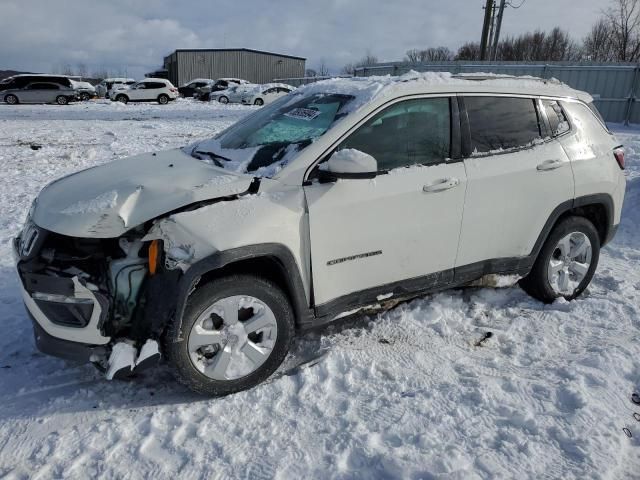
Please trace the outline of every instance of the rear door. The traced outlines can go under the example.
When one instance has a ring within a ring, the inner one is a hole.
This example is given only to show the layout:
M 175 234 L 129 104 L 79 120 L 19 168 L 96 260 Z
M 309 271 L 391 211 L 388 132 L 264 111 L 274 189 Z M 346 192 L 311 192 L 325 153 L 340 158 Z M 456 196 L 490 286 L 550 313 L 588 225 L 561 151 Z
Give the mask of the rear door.
M 467 157 L 464 161 L 468 182 L 456 272 L 474 274 L 474 270 L 486 268 L 488 260 L 511 259 L 528 256 L 544 226 L 555 208 L 574 197 L 574 181 L 570 162 L 559 142 L 548 132 L 539 100 L 527 97 L 466 95 L 460 98 Z
M 333 309 L 377 300 L 377 295 L 419 290 L 451 281 L 462 217 L 466 180 L 463 162 L 455 160 L 459 136 L 457 104 L 451 106 L 449 97 L 433 97 L 400 101 L 373 115 L 338 145 L 333 150 L 356 149 L 377 158 L 379 173 L 375 179 L 343 179 L 326 183 L 314 181 L 304 187 L 308 205 L 314 300 L 320 314 Z M 357 296 L 345 297 L 356 292 Z

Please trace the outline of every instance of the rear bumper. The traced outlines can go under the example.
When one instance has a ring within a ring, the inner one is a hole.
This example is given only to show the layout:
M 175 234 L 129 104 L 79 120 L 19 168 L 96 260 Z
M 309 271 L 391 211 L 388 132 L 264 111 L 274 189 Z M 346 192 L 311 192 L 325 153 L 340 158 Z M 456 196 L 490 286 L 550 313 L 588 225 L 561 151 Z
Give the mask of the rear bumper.
M 604 246 L 611 242 L 615 236 L 618 230 L 619 226 L 619 224 L 615 224 L 617 225 L 611 225 L 611 226 L 608 231 L 607 234 L 605 241 L 604 241 L 602 246 Z

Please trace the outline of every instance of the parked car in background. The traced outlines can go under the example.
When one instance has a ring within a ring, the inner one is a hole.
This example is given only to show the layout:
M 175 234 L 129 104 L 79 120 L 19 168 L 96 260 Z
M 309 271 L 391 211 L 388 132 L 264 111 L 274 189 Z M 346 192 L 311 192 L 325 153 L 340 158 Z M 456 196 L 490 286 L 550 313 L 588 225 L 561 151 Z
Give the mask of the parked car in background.
M 3 79 L 0 83 L 0 92 L 11 89 L 21 89 L 31 83 L 36 82 L 54 83 L 66 88 L 73 88 L 72 82 L 70 78 L 64 75 L 36 74 L 21 74 Z
M 245 84 L 239 85 L 232 86 L 224 90 L 219 91 L 210 93 L 210 101 L 217 101 L 224 104 L 231 103 L 241 103 L 242 97 L 250 91 L 259 87 L 259 86 L 252 84 Z
M 193 97 L 197 90 L 203 87 L 213 85 L 216 81 L 212 79 L 195 79 L 186 83 L 178 88 L 179 94 L 184 97 Z
M 96 97 L 96 91 L 95 87 L 88 82 L 79 81 L 71 80 L 72 85 L 74 89 L 78 92 L 81 101 L 86 101 L 92 98 Z
M 166 104 L 175 99 L 179 96 L 178 89 L 174 87 L 172 83 L 168 80 L 159 78 L 146 78 L 146 79 L 136 83 L 128 88 L 118 89 L 113 88 L 109 94 L 109 98 L 113 101 L 117 101 L 122 103 L 135 102 L 151 102 L 156 101 L 161 104 Z
M 268 104 L 281 97 L 288 94 L 295 89 L 294 87 L 284 84 L 266 84 L 259 87 L 248 91 L 243 95 L 241 100 L 242 104 L 251 105 L 257 105 L 259 106 Z
M 79 93 L 74 89 L 60 84 L 51 82 L 40 81 L 30 83 L 21 88 L 8 89 L 0 92 L 4 102 L 13 105 L 21 103 L 37 103 L 41 104 L 48 103 L 55 103 L 61 105 L 65 105 L 72 101 L 80 99 Z
M 108 98 L 108 94 L 114 86 L 126 85 L 128 86 L 132 85 L 136 83 L 135 79 L 129 78 L 105 78 L 95 87 L 97 96 L 100 98 Z
M 210 94 L 219 91 L 224 90 L 234 85 L 247 85 L 251 83 L 243 79 L 233 78 L 221 78 L 216 80 L 213 84 L 202 87 L 197 90 L 197 94 L 196 98 L 203 101 L 211 101 Z

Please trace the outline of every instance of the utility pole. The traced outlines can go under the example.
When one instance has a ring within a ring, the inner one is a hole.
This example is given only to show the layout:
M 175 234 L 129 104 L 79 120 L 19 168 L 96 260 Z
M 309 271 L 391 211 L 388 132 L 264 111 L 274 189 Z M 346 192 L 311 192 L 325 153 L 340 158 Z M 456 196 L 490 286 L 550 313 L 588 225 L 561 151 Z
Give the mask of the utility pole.
M 487 60 L 487 50 L 489 39 L 488 39 L 493 8 L 492 8 L 494 0 L 486 0 L 484 19 L 481 41 L 480 54 L 480 60 Z
M 493 55 L 493 60 L 497 60 L 498 51 L 498 47 L 501 28 L 506 1 L 507 0 L 501 0 L 497 18 L 497 23 L 494 36 L 492 49 Z
M 496 1 L 494 0 L 491 5 L 491 16 L 490 29 L 488 39 L 488 46 L 487 59 L 492 61 L 493 53 L 493 42 L 495 30 L 496 18 Z

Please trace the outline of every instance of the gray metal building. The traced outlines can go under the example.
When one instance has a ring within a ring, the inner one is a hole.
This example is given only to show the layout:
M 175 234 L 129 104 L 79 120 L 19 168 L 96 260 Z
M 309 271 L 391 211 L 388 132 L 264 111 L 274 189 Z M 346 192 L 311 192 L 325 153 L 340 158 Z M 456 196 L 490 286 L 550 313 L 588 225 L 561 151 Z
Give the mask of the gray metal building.
M 400 75 L 411 70 L 420 71 L 447 71 L 453 73 L 490 73 L 516 75 L 528 75 L 544 78 L 555 78 L 577 89 L 589 92 L 593 96 L 597 107 L 607 122 L 640 123 L 640 65 L 627 63 L 529 62 L 491 62 L 454 61 L 450 62 L 428 62 L 413 64 L 397 62 L 357 68 L 355 72 L 355 76 L 386 75 Z
M 213 79 L 229 77 L 245 79 L 253 83 L 268 83 L 277 78 L 294 77 L 302 77 L 305 72 L 305 58 L 281 54 L 248 49 L 179 49 L 164 58 L 164 68 L 168 73 L 168 78 L 174 85 L 179 86 L 195 78 L 209 78 Z

